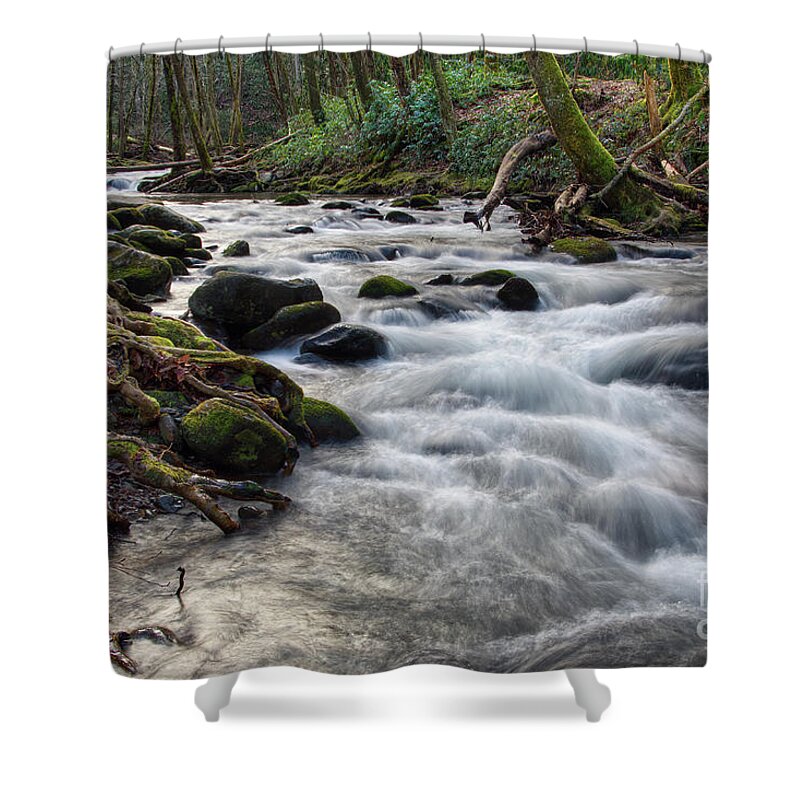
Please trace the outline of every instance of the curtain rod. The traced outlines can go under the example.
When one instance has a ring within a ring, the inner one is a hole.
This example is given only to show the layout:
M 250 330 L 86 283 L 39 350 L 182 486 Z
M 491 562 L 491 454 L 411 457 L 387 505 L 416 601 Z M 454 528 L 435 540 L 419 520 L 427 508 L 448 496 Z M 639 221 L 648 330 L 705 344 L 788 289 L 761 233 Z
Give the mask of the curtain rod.
M 705 51 L 682 48 L 678 42 L 673 46 L 621 41 L 537 37 L 534 33 L 528 36 L 440 35 L 414 34 L 386 35 L 368 34 L 281 36 L 266 35 L 258 37 L 220 37 L 208 39 L 183 40 L 179 38 L 172 42 L 144 43 L 116 48 L 109 47 L 108 60 L 114 61 L 124 57 L 151 54 L 173 54 L 190 51 L 228 51 L 234 49 L 269 50 L 293 47 L 323 49 L 330 46 L 373 50 L 386 46 L 419 48 L 440 47 L 487 50 L 502 49 L 521 51 L 529 50 L 583 52 L 638 55 L 710 64 L 711 55 Z

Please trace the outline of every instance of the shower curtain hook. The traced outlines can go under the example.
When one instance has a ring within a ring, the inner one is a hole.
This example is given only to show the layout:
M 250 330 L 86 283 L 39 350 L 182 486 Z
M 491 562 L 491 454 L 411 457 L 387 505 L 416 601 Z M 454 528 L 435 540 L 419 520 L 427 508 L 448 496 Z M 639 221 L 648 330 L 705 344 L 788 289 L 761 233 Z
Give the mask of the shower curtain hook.
M 419 39 L 418 52 L 422 51 L 424 46 L 423 43 L 423 35 L 420 31 L 419 34 Z
M 220 35 L 220 36 L 218 40 L 218 55 L 222 55 L 225 52 L 223 46 L 222 48 L 223 35 Z
M 480 34 L 482 42 L 481 46 L 480 51 L 484 56 L 486 52 L 485 37 L 483 33 Z
M 682 61 L 682 52 L 680 44 L 676 42 L 676 46 L 678 49 L 678 61 Z
M 270 53 L 272 52 L 272 49 L 269 43 L 269 38 L 270 40 L 271 33 L 268 33 L 265 38 L 265 52 Z
M 368 38 L 367 49 L 370 53 L 372 50 L 372 43 L 371 34 L 372 33 L 368 32 Z
M 110 63 L 112 60 L 112 55 L 114 48 L 113 46 L 110 46 L 108 52 L 108 59 Z
M 532 38 L 533 44 L 532 51 L 535 55 L 537 52 L 537 40 L 535 34 L 532 34 Z
M 588 55 L 588 44 L 587 37 L 583 35 L 584 47 L 584 53 Z
M 176 58 L 177 57 L 177 53 L 178 43 L 183 41 L 182 40 L 179 36 L 175 41 L 173 49 L 173 54 Z
M 322 53 L 324 49 L 324 40 L 323 35 L 321 32 L 319 35 L 320 40 L 319 47 L 319 52 Z
M 139 57 L 142 58 L 143 56 L 143 49 L 145 45 L 145 41 L 140 44 L 139 53 Z
M 638 40 L 634 39 L 633 42 L 634 42 L 636 47 L 636 51 L 635 55 L 638 59 L 639 53 L 639 45 Z

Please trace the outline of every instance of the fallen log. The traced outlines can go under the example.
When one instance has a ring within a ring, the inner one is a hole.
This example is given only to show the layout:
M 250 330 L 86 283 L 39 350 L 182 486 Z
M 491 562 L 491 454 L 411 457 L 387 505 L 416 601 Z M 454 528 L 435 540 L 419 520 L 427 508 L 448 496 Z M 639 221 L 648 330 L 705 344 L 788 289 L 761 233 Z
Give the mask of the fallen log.
M 499 168 L 493 185 L 483 204 L 477 212 L 464 212 L 463 223 L 474 223 L 480 230 L 490 230 L 490 219 L 497 206 L 501 204 L 506 194 L 509 182 L 514 172 L 521 161 L 533 154 L 545 150 L 558 142 L 557 137 L 549 130 L 538 134 L 534 134 L 523 139 L 514 144 L 506 153 Z

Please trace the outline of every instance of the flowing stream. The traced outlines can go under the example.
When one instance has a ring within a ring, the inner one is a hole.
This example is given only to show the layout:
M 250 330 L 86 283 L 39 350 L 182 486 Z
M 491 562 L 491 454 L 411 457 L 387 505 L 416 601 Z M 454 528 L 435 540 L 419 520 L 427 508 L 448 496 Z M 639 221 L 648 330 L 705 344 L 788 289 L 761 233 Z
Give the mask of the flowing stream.
M 356 366 L 298 362 L 299 345 L 260 355 L 295 378 L 309 396 L 330 400 L 348 411 L 365 435 L 349 444 L 303 447 L 294 475 L 265 482 L 294 499 L 289 512 L 266 514 L 230 538 L 189 510 L 132 526 L 133 543 L 112 554 L 111 591 L 111 628 L 160 624 L 172 628 L 184 644 L 173 647 L 137 641 L 131 651 L 145 677 L 190 677 L 274 664 L 356 674 L 425 661 L 495 671 L 703 663 L 706 490 L 707 345 L 707 257 L 704 245 L 618 247 L 619 261 L 582 267 L 565 258 L 529 255 L 505 206 L 498 209 L 488 234 L 461 223 L 465 202 L 444 200 L 441 212 L 413 212 L 420 223 L 404 226 L 321 209 L 322 200 L 300 208 L 279 207 L 268 200 L 217 198 L 177 203 L 178 210 L 205 223 L 204 245 L 220 245 L 208 267 L 173 282 L 172 298 L 156 312 L 181 315 L 194 288 L 222 264 L 275 277 L 312 277 L 346 321 L 372 326 L 390 340 L 390 357 Z M 445 271 L 461 276 L 496 267 L 509 269 L 534 283 L 542 300 L 536 312 L 504 312 L 490 287 L 426 286 L 425 282 Z M 380 273 L 410 281 L 453 313 L 435 319 L 413 298 L 376 301 L 356 298 L 362 281 Z M 249 241 L 250 257 L 222 258 L 224 244 L 239 238 Z M 187 569 L 182 604 L 172 596 L 177 566 Z M 287 235 L 288 225 L 314 225 L 313 235 Z

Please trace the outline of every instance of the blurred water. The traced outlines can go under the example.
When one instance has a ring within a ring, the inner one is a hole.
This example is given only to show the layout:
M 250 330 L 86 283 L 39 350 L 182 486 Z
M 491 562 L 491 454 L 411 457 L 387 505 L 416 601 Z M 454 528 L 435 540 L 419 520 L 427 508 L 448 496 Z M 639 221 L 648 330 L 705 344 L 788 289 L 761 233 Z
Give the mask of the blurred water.
M 705 567 L 707 367 L 707 257 L 703 245 L 681 245 L 685 258 L 640 257 L 596 266 L 578 266 L 563 258 L 529 256 L 506 209 L 500 207 L 489 234 L 459 223 L 466 205 L 447 201 L 443 212 L 413 212 L 420 223 L 403 227 L 313 205 L 286 209 L 264 200 L 209 198 L 176 206 L 207 226 L 204 243 L 220 247 L 239 237 L 250 242 L 250 258 L 215 258 L 206 269 L 174 282 L 172 299 L 157 311 L 180 315 L 192 290 L 222 264 L 277 277 L 313 277 L 346 321 L 370 325 L 390 339 L 390 358 L 358 366 L 297 364 L 299 345 L 261 355 L 298 380 L 308 395 L 333 401 L 349 411 L 365 435 L 353 444 L 304 449 L 294 475 L 269 482 L 294 500 L 289 513 L 268 515 L 228 540 L 196 516 L 175 516 L 132 528 L 137 545 L 125 548 L 126 567 L 166 582 L 180 563 L 188 572 L 183 607 L 164 591 L 112 570 L 112 627 L 164 623 L 188 644 L 173 648 L 135 644 L 143 675 L 184 678 L 279 663 L 338 672 L 366 672 L 421 662 L 448 663 L 494 671 L 661 664 L 701 664 L 706 642 L 698 636 Z M 426 286 L 424 282 L 445 271 L 463 275 L 494 267 L 507 268 L 535 283 L 542 301 L 535 312 L 503 312 L 491 287 Z M 387 273 L 413 282 L 424 296 L 454 301 L 466 307 L 448 319 L 433 320 L 414 299 L 358 300 L 357 290 L 366 277 Z M 313 225 L 312 235 L 285 234 L 289 225 Z

